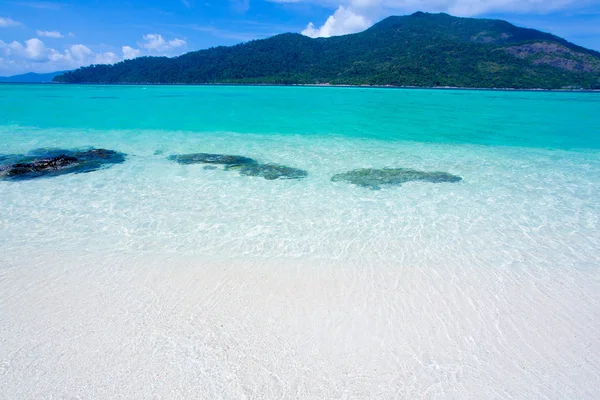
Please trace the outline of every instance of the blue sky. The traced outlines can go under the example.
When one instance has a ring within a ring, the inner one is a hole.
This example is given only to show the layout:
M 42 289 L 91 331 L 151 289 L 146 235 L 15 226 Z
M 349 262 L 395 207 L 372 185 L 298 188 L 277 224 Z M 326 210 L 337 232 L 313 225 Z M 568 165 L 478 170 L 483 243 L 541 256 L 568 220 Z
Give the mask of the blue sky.
M 11 75 L 26 72 L 48 72 L 73 68 L 94 63 L 109 63 L 144 55 L 160 55 L 173 56 L 189 51 L 220 45 L 229 45 L 286 32 L 297 32 L 312 36 L 329 36 L 361 31 L 386 16 L 408 14 L 416 11 L 447 12 L 453 15 L 500 18 L 517 24 L 550 32 L 566 38 L 580 45 L 600 50 L 600 0 L 219 0 L 68 0 L 56 1 L 0 0 L 0 75 Z

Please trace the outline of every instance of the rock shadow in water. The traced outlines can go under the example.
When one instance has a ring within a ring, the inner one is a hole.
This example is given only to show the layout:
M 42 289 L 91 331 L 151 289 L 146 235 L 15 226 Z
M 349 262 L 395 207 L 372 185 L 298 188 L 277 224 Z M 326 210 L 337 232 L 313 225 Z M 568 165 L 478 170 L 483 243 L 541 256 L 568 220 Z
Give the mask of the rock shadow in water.
M 244 176 L 250 176 L 261 177 L 268 180 L 285 179 L 298 179 L 305 178 L 308 174 L 306 171 L 282 165 L 270 163 L 262 164 L 251 158 L 237 155 L 210 154 L 206 153 L 194 153 L 196 154 L 176 155 L 169 156 L 169 159 L 185 165 L 196 164 L 223 165 L 226 171 L 237 171 Z
M 391 168 L 377 169 L 366 168 L 362 169 L 358 169 L 335 175 L 331 179 L 332 182 L 344 181 L 355 185 L 374 190 L 379 190 L 382 185 L 386 185 L 399 186 L 404 183 L 412 181 L 419 181 L 435 183 L 452 182 L 459 182 L 463 178 L 444 172 L 426 172 L 403 168 Z
M 249 176 L 261 177 L 268 180 L 283 179 L 301 179 L 307 177 L 308 175 L 307 171 L 282 165 L 269 163 L 265 164 L 248 164 L 237 166 L 226 167 L 226 170 L 230 170 L 234 169 L 239 170 L 240 175 Z
M 241 156 L 203 153 L 193 153 L 195 154 L 175 155 L 169 156 L 169 159 L 185 165 L 194 164 L 217 164 L 229 166 L 233 165 L 252 164 L 258 163 L 256 161 L 250 158 Z
M 14 181 L 56 176 L 73 173 L 85 173 L 98 170 L 106 166 L 125 162 L 126 155 L 112 150 L 100 149 L 92 149 L 83 151 L 60 149 L 40 149 L 32 151 L 26 155 L 0 156 L 0 179 L 10 180 Z

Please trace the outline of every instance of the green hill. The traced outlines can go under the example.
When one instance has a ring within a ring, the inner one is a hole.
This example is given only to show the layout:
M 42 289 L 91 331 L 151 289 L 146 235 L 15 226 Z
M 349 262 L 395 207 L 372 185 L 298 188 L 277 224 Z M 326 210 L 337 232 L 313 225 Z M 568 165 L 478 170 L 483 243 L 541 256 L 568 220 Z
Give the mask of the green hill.
M 392 85 L 397 86 L 444 86 L 498 88 L 543 88 L 548 89 L 573 88 L 600 89 L 600 53 L 576 45 L 553 35 L 530 29 L 520 28 L 502 20 L 459 18 L 444 14 L 429 14 L 419 12 L 409 16 L 389 17 L 364 32 L 336 37 L 313 39 L 297 34 L 288 33 L 229 47 L 219 47 L 188 53 L 175 58 L 157 57 L 144 57 L 126 61 L 113 65 L 93 65 L 54 78 L 54 82 L 75 83 L 134 83 L 179 84 L 222 83 Z

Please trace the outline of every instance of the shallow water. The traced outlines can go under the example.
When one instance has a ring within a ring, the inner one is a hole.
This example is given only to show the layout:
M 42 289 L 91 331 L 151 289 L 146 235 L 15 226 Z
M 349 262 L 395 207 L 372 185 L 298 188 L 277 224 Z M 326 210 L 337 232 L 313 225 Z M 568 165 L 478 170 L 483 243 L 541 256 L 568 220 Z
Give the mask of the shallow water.
M 431 295 L 455 298 L 447 308 L 448 316 L 469 314 L 465 304 L 482 304 L 472 325 L 445 320 L 444 329 L 457 341 L 477 325 L 491 343 L 505 333 L 490 316 L 502 309 L 516 311 L 509 319 L 516 338 L 532 333 L 535 324 L 579 309 L 577 320 L 552 320 L 569 334 L 579 334 L 583 348 L 567 347 L 553 355 L 547 375 L 541 370 L 519 381 L 523 388 L 539 385 L 539 396 L 593 398 L 598 392 L 560 371 L 558 365 L 575 366 L 572 353 L 584 357 L 578 374 L 582 379 L 598 372 L 599 347 L 590 340 L 600 331 L 595 319 L 584 312 L 598 306 L 600 290 L 600 94 L 574 93 L 283 87 L 140 87 L 0 85 L 0 154 L 21 154 L 40 147 L 112 149 L 128 154 L 126 162 L 99 171 L 18 182 L 0 181 L 0 269 L 6 288 L 27 287 L 11 281 L 29 267 L 38 276 L 54 276 L 53 269 L 78 260 L 77 276 L 102 275 L 103 283 L 141 267 L 140 262 L 156 257 L 173 266 L 194 260 L 209 264 L 254 265 L 251 273 L 240 268 L 240 281 L 250 277 L 266 292 L 275 288 L 267 283 L 279 276 L 291 293 L 306 296 L 284 272 L 260 272 L 261 262 L 292 268 L 299 285 L 326 286 L 332 291 L 322 294 L 326 310 L 305 308 L 288 296 L 275 299 L 299 313 L 322 312 L 322 323 L 345 311 L 340 294 L 354 287 L 348 298 L 355 308 L 361 299 L 370 304 L 368 292 L 379 291 L 387 276 L 413 269 L 423 275 L 407 280 L 423 288 L 423 298 L 411 298 L 409 315 L 422 307 L 427 318 L 415 323 L 412 339 L 401 336 L 387 352 L 414 339 L 423 352 L 412 356 L 417 364 L 435 358 L 426 325 L 445 318 L 426 308 Z M 307 178 L 295 180 L 267 180 L 200 165 L 181 165 L 170 160 L 168 155 L 200 152 L 238 155 L 308 171 Z M 389 167 L 446 172 L 463 178 L 459 183 L 410 182 L 376 191 L 330 180 L 334 175 L 359 168 Z M 371 314 L 344 344 L 355 349 L 372 325 L 385 335 L 392 323 L 389 315 L 410 324 L 404 299 L 391 291 L 379 296 L 388 316 Z M 319 396 L 344 398 L 336 388 L 343 380 L 325 358 L 319 374 L 330 382 L 311 381 L 299 397 L 310 398 L 310 385 Z M 519 282 L 519 290 L 548 288 L 544 300 L 566 303 L 548 307 L 550 315 L 525 322 L 538 305 L 524 293 L 516 295 L 506 288 L 507 282 Z M 436 381 L 442 388 L 457 388 L 456 398 L 477 398 L 476 390 L 455 384 L 452 377 L 440 374 Z M 518 394 L 489 381 L 486 397 L 519 398 Z M 413 385 L 411 391 L 381 392 L 379 398 L 400 394 L 423 397 L 428 386 Z M 352 373 L 363 374 L 363 390 L 378 381 L 373 371 L 362 371 L 359 362 Z M 247 396 L 260 385 L 252 375 L 244 377 L 242 385 Z M 334 347 L 332 332 L 340 327 L 332 326 L 316 335 Z M 271 329 L 246 326 L 243 331 L 259 337 Z M 552 380 L 566 385 L 563 392 L 542 389 Z M 282 369 L 279 383 L 267 387 L 294 387 Z M 553 342 L 551 333 L 540 338 L 542 351 Z M 16 321 L 4 302 L 4 321 Z M 239 281 L 230 290 L 245 290 Z M 100 299 L 107 293 L 90 289 Z M 485 341 L 478 356 L 485 357 Z M 335 276 L 338 284 L 324 283 Z M 441 275 L 454 283 L 440 282 Z M 533 357 L 524 364 L 534 367 Z M 338 306 L 328 310 L 327 301 Z M 501 361 L 493 365 L 502 372 Z M 110 397 L 99 389 L 95 394 Z
M 600 200 L 600 96 L 594 93 L 562 93 L 262 87 L 129 87 L 2 85 L 6 104 L 0 104 L 0 154 L 23 153 L 39 147 L 82 148 L 93 146 L 128 153 L 127 163 L 94 173 L 23 182 L 0 182 L 2 207 L 0 244 L 11 255 L 39 245 L 65 250 L 80 248 L 106 248 L 121 252 L 171 252 L 234 257 L 238 256 L 336 259 L 378 256 L 390 261 L 415 256 L 437 259 L 490 256 L 489 262 L 512 262 L 501 254 L 515 250 L 524 254 L 543 253 L 550 264 L 563 257 L 565 262 L 594 264 L 598 259 Z M 205 170 L 202 165 L 177 165 L 167 155 L 199 152 L 233 154 L 307 170 L 310 176 L 299 181 L 269 181 L 220 170 Z M 412 182 L 374 192 L 342 182 L 330 182 L 332 175 L 365 167 L 396 167 L 447 172 L 464 178 L 458 183 Z M 91 98 L 105 97 L 101 105 Z

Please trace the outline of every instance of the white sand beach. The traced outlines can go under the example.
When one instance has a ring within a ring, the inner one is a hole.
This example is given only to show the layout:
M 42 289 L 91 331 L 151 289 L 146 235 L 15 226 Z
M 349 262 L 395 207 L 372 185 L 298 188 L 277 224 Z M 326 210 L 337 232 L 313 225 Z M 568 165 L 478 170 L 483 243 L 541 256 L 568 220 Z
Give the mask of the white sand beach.
M 29 258 L 26 265 L 14 261 L 0 272 L 0 399 L 147 399 L 151 398 L 246 399 L 592 399 L 600 398 L 600 297 L 600 274 L 597 269 L 523 266 L 501 267 L 472 265 L 365 265 L 253 261 L 214 262 L 168 257 L 127 257 L 117 259 L 95 254 L 67 258 L 51 253 Z

